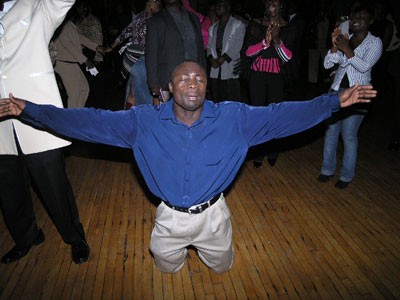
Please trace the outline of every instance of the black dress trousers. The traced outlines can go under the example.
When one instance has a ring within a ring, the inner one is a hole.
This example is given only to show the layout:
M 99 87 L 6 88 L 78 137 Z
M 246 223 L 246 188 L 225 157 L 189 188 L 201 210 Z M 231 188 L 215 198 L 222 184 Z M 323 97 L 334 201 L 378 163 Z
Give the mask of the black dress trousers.
M 0 199 L 4 217 L 11 234 L 17 245 L 29 244 L 35 237 L 37 228 L 30 193 L 30 179 L 32 179 L 44 206 L 49 215 L 63 239 L 66 243 L 71 244 L 85 239 L 85 235 L 83 227 L 80 221 L 75 199 L 71 186 L 66 174 L 64 156 L 61 149 L 56 149 L 48 151 L 26 155 L 21 154 L 17 156 L 4 155 L 0 157 Z

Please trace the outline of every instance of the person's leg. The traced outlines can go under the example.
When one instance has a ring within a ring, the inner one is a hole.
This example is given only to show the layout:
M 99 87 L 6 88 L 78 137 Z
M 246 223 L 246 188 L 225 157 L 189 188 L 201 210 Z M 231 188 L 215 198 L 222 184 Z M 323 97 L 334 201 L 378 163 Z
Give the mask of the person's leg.
M 197 248 L 199 256 L 206 265 L 218 273 L 229 271 L 232 266 L 234 259 L 234 253 L 232 241 L 232 228 L 230 215 L 230 211 L 223 196 L 221 196 L 217 203 L 202 213 L 202 223 L 200 223 L 201 229 L 198 234 L 193 240 L 193 245 Z
M 329 176 L 333 176 L 335 172 L 337 159 L 336 158 L 336 151 L 339 137 L 341 129 L 341 121 L 336 119 L 332 119 L 325 132 L 324 144 L 323 153 L 323 158 L 321 170 L 321 175 Z
M 133 83 L 134 90 L 133 88 L 134 97 L 136 101 L 136 105 L 143 104 L 153 104 L 153 97 L 150 92 L 147 82 L 147 76 L 145 62 L 145 58 L 144 56 L 137 60 L 136 62 L 132 67 L 131 74 L 133 75 L 132 79 Z
M 267 88 L 267 92 L 266 99 L 268 104 L 273 103 L 277 103 L 283 101 L 284 91 L 284 84 L 285 84 L 284 80 L 282 76 L 277 74 L 267 74 L 266 79 Z
M 250 75 L 248 84 L 249 86 L 249 90 L 250 104 L 253 106 L 263 106 L 267 105 L 267 95 L 265 85 L 266 87 L 265 77 L 263 73 L 250 71 Z
M 25 165 L 20 156 L 8 155 L 0 155 L 0 205 L 4 218 L 6 224 L 15 243 L 15 245 L 5 254 L 1 257 L 1 263 L 8 264 L 17 261 L 27 255 L 32 246 L 38 245 L 44 241 L 44 236 L 42 231 L 36 224 L 30 191 L 30 179 Z
M 254 106 L 263 106 L 267 105 L 266 77 L 264 73 L 250 71 L 249 79 L 248 83 L 249 87 L 249 92 L 250 104 Z M 263 144 L 255 147 L 251 150 L 254 154 L 253 164 L 254 168 L 258 168 L 262 166 L 262 164 L 264 157 L 265 149 L 265 145 Z
M 71 185 L 66 175 L 64 158 L 61 149 L 56 149 L 28 155 L 24 155 L 24 159 L 35 183 L 39 190 L 40 195 L 46 208 L 49 213 L 51 218 L 66 244 L 75 244 L 85 240 L 85 235 L 84 230 L 79 218 L 79 215 Z
M 68 98 L 67 101 L 68 108 L 80 108 L 84 107 L 89 94 L 89 85 L 87 81 L 78 64 L 72 63 L 66 63 L 58 61 L 55 67 L 55 71 L 60 75 L 62 82 L 66 90 Z
M 0 155 L 0 204 L 5 222 L 17 247 L 25 247 L 31 244 L 37 235 L 38 230 L 34 213 L 30 191 L 30 181 L 28 172 L 22 160 L 19 156 L 9 155 Z
M 279 74 L 267 74 L 266 79 L 267 87 L 268 85 L 267 92 L 267 104 L 273 103 L 277 103 L 283 101 L 285 83 L 283 77 Z M 272 140 L 267 143 L 268 155 L 268 163 L 272 166 L 274 166 L 276 162 L 282 147 L 280 140 Z
M 170 273 L 174 273 L 178 271 L 183 267 L 186 258 L 187 252 L 186 246 L 190 245 L 190 239 L 188 227 L 192 226 L 190 219 L 192 215 L 175 211 L 166 206 L 163 202 L 157 207 L 155 223 L 151 236 L 150 245 L 150 251 L 152 252 L 156 266 L 161 272 Z
M 391 97 L 391 116 L 392 126 L 391 141 L 388 147 L 389 150 L 394 151 L 396 152 L 400 150 L 400 76 L 397 75 L 393 77 L 393 89 Z
M 226 97 L 225 95 L 226 100 L 233 101 L 241 101 L 241 96 L 240 83 L 239 79 L 229 79 L 227 80 L 223 80 L 227 83 L 226 84 L 223 88 L 223 91 L 225 91 Z
M 347 117 L 342 120 L 342 127 L 341 131 L 344 147 L 344 151 L 342 164 L 339 181 L 347 182 L 351 182 L 355 174 L 356 163 L 357 159 L 358 143 L 358 131 L 361 124 L 365 116 L 366 115 L 360 114 L 355 114 Z
M 212 100 L 217 103 L 222 101 L 222 96 L 220 93 L 220 80 L 216 78 L 210 78 L 210 82 L 211 90 Z
M 133 77 L 132 73 L 130 73 L 126 83 L 125 100 L 124 107 L 125 109 L 129 109 L 133 106 L 136 105 L 136 101 L 134 92 L 133 81 Z
M 308 82 L 311 83 L 317 83 L 318 81 L 318 77 L 319 63 L 318 65 L 319 59 L 319 54 L 317 49 L 309 49 L 308 52 Z

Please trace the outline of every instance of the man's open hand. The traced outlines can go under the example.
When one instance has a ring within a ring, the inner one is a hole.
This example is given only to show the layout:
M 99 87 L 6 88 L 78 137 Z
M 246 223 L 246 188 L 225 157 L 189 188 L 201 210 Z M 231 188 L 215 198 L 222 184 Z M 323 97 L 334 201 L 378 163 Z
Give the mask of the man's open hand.
M 9 98 L 0 99 L 0 117 L 15 116 L 19 116 L 25 107 L 26 103 L 26 100 L 16 98 L 11 94 L 10 93 Z
M 347 107 L 356 103 L 367 103 L 371 102 L 371 99 L 376 97 L 378 91 L 374 90 L 372 85 L 362 85 L 356 84 L 354 86 L 344 90 L 339 94 L 340 104 L 341 107 Z

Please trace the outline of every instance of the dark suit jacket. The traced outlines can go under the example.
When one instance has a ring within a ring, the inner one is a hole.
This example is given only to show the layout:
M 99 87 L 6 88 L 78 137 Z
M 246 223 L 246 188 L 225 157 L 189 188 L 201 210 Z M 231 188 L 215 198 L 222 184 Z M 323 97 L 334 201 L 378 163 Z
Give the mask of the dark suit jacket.
M 168 84 L 170 80 L 170 74 L 175 67 L 184 60 L 184 48 L 183 39 L 177 26 L 167 9 L 164 9 L 147 20 L 146 44 L 145 57 L 148 82 L 150 88 L 154 87 L 161 86 L 163 90 L 168 90 Z M 196 33 L 196 44 L 192 47 L 198 47 L 199 56 L 197 61 L 205 68 L 205 55 L 200 23 L 198 17 L 188 11 L 190 20 L 194 26 Z

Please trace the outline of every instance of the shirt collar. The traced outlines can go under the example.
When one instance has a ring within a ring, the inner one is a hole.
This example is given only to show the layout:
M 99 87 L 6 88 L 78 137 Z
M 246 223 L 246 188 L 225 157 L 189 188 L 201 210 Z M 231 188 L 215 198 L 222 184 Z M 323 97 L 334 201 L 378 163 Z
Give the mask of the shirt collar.
M 173 119 L 174 120 L 176 119 L 173 110 L 173 105 L 174 99 L 172 98 L 171 100 L 166 103 L 161 105 L 160 119 L 165 120 Z M 200 122 L 205 118 L 215 118 L 216 116 L 214 102 L 207 100 L 204 101 L 203 109 L 201 115 L 199 119 L 196 123 Z
M 14 5 L 17 1 L 18 0 L 11 0 L 13 1 L 4 2 L 3 11 L 0 11 L 0 21 L 2 17 L 7 14 L 7 13 Z

